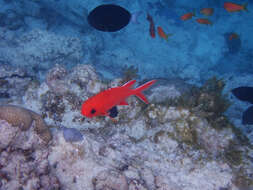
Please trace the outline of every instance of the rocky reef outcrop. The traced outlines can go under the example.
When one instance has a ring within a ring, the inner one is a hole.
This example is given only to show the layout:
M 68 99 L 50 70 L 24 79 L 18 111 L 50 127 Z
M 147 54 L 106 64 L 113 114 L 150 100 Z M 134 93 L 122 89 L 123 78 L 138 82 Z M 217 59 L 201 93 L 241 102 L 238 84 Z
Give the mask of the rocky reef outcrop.
M 52 171 L 48 161 L 48 157 L 49 153 L 48 144 L 52 137 L 47 126 L 45 124 L 42 118 L 34 112 L 20 107 L 7 105 L 9 106 L 0 106 L 0 177 L 0 189 L 4 189 L 8 190 L 15 189 L 30 189 L 28 190 L 37 189 L 60 189 L 60 182 Z
M 5 29 L 0 27 L 0 39 L 2 40 L 2 44 L 0 47 L 1 52 L 0 54 L 1 64 L 4 64 L 23 69 L 29 75 L 35 77 L 35 73 L 37 74 L 36 77 L 38 79 L 44 78 L 44 75 L 48 69 L 52 68 L 56 64 L 64 64 L 71 68 L 74 65 L 78 64 L 84 55 L 82 51 L 82 47 L 80 39 L 73 37 L 59 36 L 53 33 L 37 29 L 29 32 L 23 33 L 18 37 L 13 33 Z
M 119 115 L 115 118 L 117 122 L 112 122 L 109 118 L 101 117 L 89 119 L 82 116 L 80 110 L 82 102 L 91 96 L 106 88 L 123 84 L 123 79 L 116 79 L 111 82 L 102 81 L 92 66 L 88 65 L 78 65 L 71 72 L 67 72 L 62 66 L 58 65 L 48 72 L 46 81 L 34 86 L 26 91 L 23 101 L 27 108 L 41 114 L 46 123 L 51 127 L 52 139 L 48 145 L 47 157 L 39 156 L 47 160 L 49 169 L 55 177 L 55 181 L 59 181 L 59 186 L 52 182 L 47 184 L 65 189 L 92 189 L 96 190 L 111 189 L 131 190 L 135 189 L 150 190 L 193 190 L 203 189 L 210 190 L 251 188 L 253 182 L 251 178 L 253 169 L 251 163 L 253 149 L 246 137 L 231 124 L 223 114 L 229 105 L 222 92 L 225 83 L 214 78 L 209 80 L 201 87 L 177 85 L 184 82 L 158 83 L 145 92 L 150 104 L 146 105 L 133 96 L 127 99 L 129 106 L 118 106 Z M 161 95 L 160 91 L 170 93 L 161 101 L 157 101 Z M 16 125 L 6 117 L 2 118 L 11 125 Z M 37 120 L 33 116 L 29 116 L 26 121 Z M 9 137 L 15 136 L 10 132 Z

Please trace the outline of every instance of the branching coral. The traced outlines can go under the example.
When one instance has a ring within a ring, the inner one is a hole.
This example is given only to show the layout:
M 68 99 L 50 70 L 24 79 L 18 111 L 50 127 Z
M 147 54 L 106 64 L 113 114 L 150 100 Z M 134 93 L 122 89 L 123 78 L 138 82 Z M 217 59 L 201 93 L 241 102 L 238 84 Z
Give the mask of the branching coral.
M 32 125 L 33 121 L 34 122 L 35 130 L 40 137 L 46 144 L 50 141 L 52 137 L 48 127 L 47 126 L 42 118 L 36 113 L 30 110 L 20 107 L 12 105 L 1 105 L 0 108 L 0 119 L 6 121 L 15 127 L 19 127 L 20 129 L 25 131 L 29 129 Z

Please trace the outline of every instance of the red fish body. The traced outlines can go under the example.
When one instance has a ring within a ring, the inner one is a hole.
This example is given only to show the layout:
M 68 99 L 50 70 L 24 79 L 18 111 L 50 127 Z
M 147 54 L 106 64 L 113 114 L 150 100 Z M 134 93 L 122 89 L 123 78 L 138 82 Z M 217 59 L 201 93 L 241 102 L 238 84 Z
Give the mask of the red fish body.
M 229 12 L 236 12 L 240 11 L 245 10 L 247 11 L 247 7 L 246 9 L 247 4 L 243 5 L 240 5 L 235 3 L 229 2 L 225 2 L 224 4 L 224 8 Z
M 172 35 L 173 34 L 166 34 L 162 28 L 163 27 L 158 26 L 157 28 L 158 34 L 159 36 L 167 41 L 168 41 L 168 37 Z
M 236 33 L 231 33 L 229 36 L 229 40 L 231 40 L 239 38 L 239 35 Z
M 148 13 L 147 15 L 147 20 L 148 20 L 150 24 L 149 33 L 150 31 L 150 36 L 153 38 L 155 38 L 155 26 L 152 18 Z
M 194 15 L 195 17 L 195 13 L 187 13 L 181 16 L 181 20 L 185 21 L 186 20 L 191 19 Z
M 126 99 L 130 96 L 135 95 L 147 104 L 148 104 L 148 100 L 146 98 L 142 93 L 142 91 L 148 88 L 153 84 L 157 81 L 156 80 L 152 80 L 146 83 L 135 89 L 131 88 L 136 81 L 137 80 L 131 80 L 122 86 L 108 89 L 99 93 L 85 101 L 82 105 L 81 111 L 82 115 L 87 116 L 85 117 L 91 118 L 95 116 L 109 116 L 108 111 L 113 107 L 119 105 L 129 105 L 126 101 Z
M 206 16 L 211 16 L 213 14 L 214 10 L 213 8 L 204 8 L 200 10 L 200 13 Z
M 203 18 L 198 18 L 200 19 L 196 19 L 197 22 L 201 24 L 210 25 L 212 25 L 212 22 L 207 19 Z

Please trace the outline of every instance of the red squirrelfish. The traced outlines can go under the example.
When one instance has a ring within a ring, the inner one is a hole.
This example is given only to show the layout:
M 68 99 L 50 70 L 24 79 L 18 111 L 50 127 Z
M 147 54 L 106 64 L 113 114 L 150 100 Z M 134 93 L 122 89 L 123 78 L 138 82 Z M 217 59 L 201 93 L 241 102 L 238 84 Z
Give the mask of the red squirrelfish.
M 198 18 L 200 19 L 196 19 L 197 22 L 201 24 L 210 25 L 212 25 L 212 22 L 207 19 L 203 18 Z
M 185 21 L 186 20 L 191 19 L 194 15 L 195 17 L 195 13 L 187 13 L 181 16 L 181 20 Z
M 235 3 L 229 2 L 225 2 L 224 4 L 224 8 L 229 12 L 236 12 L 244 10 L 248 11 L 247 10 L 247 9 L 246 6 L 247 8 L 247 3 L 243 5 L 240 5 Z
M 113 107 L 119 105 L 129 105 L 126 101 L 126 99 L 130 96 L 134 95 L 141 99 L 141 100 L 147 104 L 149 103 L 147 99 L 142 93 L 142 91 L 148 88 L 153 84 L 157 81 L 156 80 L 152 80 L 146 83 L 135 89 L 132 89 L 133 84 L 137 81 L 135 80 L 131 80 L 122 86 L 118 87 L 110 88 L 95 95 L 83 102 L 81 110 L 82 115 L 87 116 L 85 117 L 91 118 L 95 116 L 109 116 L 110 118 L 108 111 Z
M 153 38 L 155 38 L 155 26 L 152 18 L 148 13 L 147 15 L 147 19 L 150 23 L 150 29 L 149 27 L 150 36 Z

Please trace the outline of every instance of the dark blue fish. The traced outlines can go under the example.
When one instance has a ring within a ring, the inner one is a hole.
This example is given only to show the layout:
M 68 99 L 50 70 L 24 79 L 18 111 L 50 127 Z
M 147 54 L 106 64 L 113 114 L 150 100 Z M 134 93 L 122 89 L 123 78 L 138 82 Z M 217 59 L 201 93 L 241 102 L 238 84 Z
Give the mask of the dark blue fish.
M 118 113 L 117 107 L 116 106 L 112 107 L 109 111 L 109 115 L 112 119 L 113 118 L 117 117 Z
M 240 87 L 239 87 L 232 90 L 233 95 L 239 99 L 239 100 L 246 101 L 253 104 L 253 87 L 249 87 L 244 86 Z
M 242 120 L 242 124 L 247 125 L 245 124 L 252 125 L 253 123 L 253 106 L 249 107 L 246 111 L 243 112 Z
M 106 32 L 115 32 L 120 30 L 125 27 L 129 23 L 131 16 L 131 14 L 125 9 L 117 5 L 109 4 L 105 4 L 97 7 L 90 12 L 87 19 L 88 19 L 88 23 L 93 27 L 98 30 Z
M 83 140 L 83 136 L 80 131 L 74 128 L 72 128 L 62 127 L 63 135 L 64 139 L 68 142 L 77 142 Z

